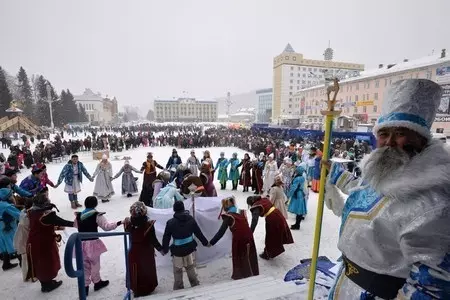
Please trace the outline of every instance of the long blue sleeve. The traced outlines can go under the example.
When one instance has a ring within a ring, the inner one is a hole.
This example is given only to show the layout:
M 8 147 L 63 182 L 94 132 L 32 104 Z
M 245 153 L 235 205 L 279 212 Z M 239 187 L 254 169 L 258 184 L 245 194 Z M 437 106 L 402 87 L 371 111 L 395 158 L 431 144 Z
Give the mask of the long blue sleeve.
M 14 185 L 12 189 L 13 191 L 22 197 L 32 197 L 33 195 L 32 193 L 28 191 L 23 189 L 20 187 L 16 185 Z

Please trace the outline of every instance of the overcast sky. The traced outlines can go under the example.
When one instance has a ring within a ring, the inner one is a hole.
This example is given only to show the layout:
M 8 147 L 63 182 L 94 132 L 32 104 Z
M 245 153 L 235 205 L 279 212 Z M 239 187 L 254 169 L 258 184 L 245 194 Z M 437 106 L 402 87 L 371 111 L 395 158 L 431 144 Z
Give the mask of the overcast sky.
M 328 1 L 284 0 L 203 0 L 155 1 L 77 0 L 69 1 L 53 0 L 0 0 L 0 65 L 14 75 L 22 65 L 30 75 L 36 73 L 43 74 L 59 90 L 68 88 L 75 94 L 81 94 L 87 86 L 105 95 L 116 96 L 121 105 L 132 104 L 148 109 L 155 97 L 178 97 L 186 90 L 191 97 L 212 98 L 224 96 L 226 92 L 237 93 L 272 86 L 272 58 L 282 52 L 288 42 L 307 58 L 321 59 L 329 39 L 335 52 L 335 60 L 362 63 L 368 68 L 409 58 L 418 58 L 446 48 L 450 51 L 449 0 L 381 0 L 373 1 L 351 0 Z

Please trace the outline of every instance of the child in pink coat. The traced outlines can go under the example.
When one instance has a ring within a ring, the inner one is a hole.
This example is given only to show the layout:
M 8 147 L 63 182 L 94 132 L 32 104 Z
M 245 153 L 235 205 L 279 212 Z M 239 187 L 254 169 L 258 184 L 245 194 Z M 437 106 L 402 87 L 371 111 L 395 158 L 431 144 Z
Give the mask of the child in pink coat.
M 109 280 L 101 281 L 100 270 L 100 255 L 108 250 L 102 241 L 98 238 L 95 238 L 91 240 L 84 240 L 82 244 L 86 294 L 88 296 L 90 283 L 93 282 L 95 291 L 99 290 L 109 285 Z M 104 216 L 105 213 L 97 212 L 95 208 L 98 204 L 98 199 L 94 196 L 90 196 L 85 199 L 85 204 L 86 209 L 82 212 L 75 213 L 76 217 L 74 223 L 74 227 L 78 228 L 78 232 L 98 232 L 98 226 L 105 231 L 110 231 L 115 229 L 122 224 L 122 221 L 114 223 L 109 223 Z
M 42 187 L 46 187 L 48 185 L 54 188 L 55 188 L 55 184 L 48 178 L 48 175 L 46 171 L 46 165 L 42 163 L 38 163 L 37 166 L 38 168 L 42 170 L 41 174 L 41 185 Z

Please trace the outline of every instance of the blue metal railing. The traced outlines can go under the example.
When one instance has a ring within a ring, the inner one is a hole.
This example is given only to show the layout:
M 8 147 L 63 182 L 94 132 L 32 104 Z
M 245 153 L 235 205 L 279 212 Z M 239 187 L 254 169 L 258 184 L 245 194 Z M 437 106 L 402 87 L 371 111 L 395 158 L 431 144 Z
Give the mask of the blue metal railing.
M 129 274 L 128 258 L 129 240 L 127 232 L 102 232 L 96 233 L 78 232 L 71 235 L 67 241 L 64 256 L 64 266 L 67 275 L 72 278 L 77 278 L 78 282 L 79 298 L 81 300 L 86 300 L 85 283 L 83 262 L 82 241 L 87 239 L 103 237 L 119 236 L 123 236 L 124 240 L 125 259 L 126 271 L 126 282 L 127 292 L 123 298 L 129 300 L 131 299 L 130 283 Z M 76 269 L 75 271 L 73 267 L 73 257 L 74 249 L 75 247 Z

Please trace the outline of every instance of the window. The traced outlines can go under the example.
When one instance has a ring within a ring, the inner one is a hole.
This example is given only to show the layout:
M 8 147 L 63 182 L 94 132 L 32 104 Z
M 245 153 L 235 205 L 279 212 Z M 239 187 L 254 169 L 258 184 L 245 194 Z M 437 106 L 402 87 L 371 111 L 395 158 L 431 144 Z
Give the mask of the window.
M 301 71 L 301 67 L 298 67 L 298 71 Z
M 363 95 L 363 101 L 367 100 L 366 99 L 366 97 L 364 93 Z
M 306 74 L 304 72 L 303 77 L 304 78 L 306 78 Z
M 300 77 L 300 73 L 297 73 L 297 77 Z
M 294 69 L 293 65 L 292 67 L 291 65 L 290 70 L 293 71 Z
M 357 83 L 356 86 L 356 90 L 359 90 L 359 83 Z
M 293 86 L 290 86 L 290 90 L 294 89 L 293 88 Z
M 312 70 L 312 68 L 308 68 L 308 71 L 311 72 Z
M 302 84 L 306 84 L 306 81 L 304 80 L 302 80 Z
M 317 68 L 314 68 L 314 72 L 317 72 Z
M 311 83 L 310 79 L 309 81 L 308 79 L 308 85 L 312 84 Z
M 366 88 L 369 89 L 370 87 L 370 82 L 367 82 L 367 84 Z
M 289 98 L 289 102 L 292 102 L 292 98 Z
M 293 82 L 292 78 L 290 81 L 291 85 Z
M 355 105 L 354 109 L 354 113 L 358 113 L 358 109 Z
M 374 100 L 378 100 L 378 93 L 375 93 L 374 96 Z
M 419 73 L 416 73 L 416 77 L 414 78 L 418 79 L 419 77 Z
M 289 60 L 289 56 L 285 56 L 285 60 Z
M 379 80 L 376 80 L 375 83 L 375 88 L 378 88 L 379 86 Z
M 300 80 L 297 80 L 297 84 L 300 84 Z
M 385 87 L 386 87 L 388 83 L 388 79 L 386 77 L 385 82 Z
M 376 113 L 377 111 L 377 107 L 375 104 L 373 107 L 373 112 Z
M 371 99 L 369 98 L 369 94 L 366 94 L 366 100 L 367 100 Z
M 306 67 L 303 67 L 303 71 L 306 71 Z
M 349 92 L 349 86 L 347 84 L 346 91 Z
M 289 108 L 292 108 L 292 104 L 289 104 Z
M 294 93 L 290 92 L 289 91 L 289 95 L 292 95 Z
M 352 100 L 351 98 L 353 97 L 349 96 L 349 102 L 353 101 Z
M 293 77 L 293 73 L 290 73 L 290 76 Z
M 349 107 L 346 107 L 346 112 L 349 113 L 349 109 L 350 111 Z
M 300 86 L 297 86 L 297 90 L 301 89 L 300 88 Z
M 366 113 L 367 109 L 366 106 L 363 106 L 363 113 Z

